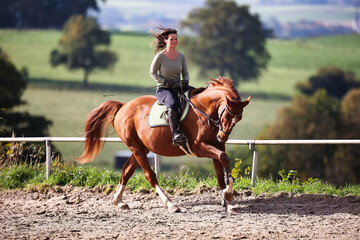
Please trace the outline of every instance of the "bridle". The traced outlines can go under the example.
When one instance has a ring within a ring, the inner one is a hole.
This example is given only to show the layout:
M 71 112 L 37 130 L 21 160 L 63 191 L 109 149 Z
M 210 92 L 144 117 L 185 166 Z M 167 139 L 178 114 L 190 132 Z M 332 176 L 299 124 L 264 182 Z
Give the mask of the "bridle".
M 236 117 L 242 116 L 242 113 L 238 114 L 232 113 L 227 104 L 225 106 L 218 117 L 218 120 L 216 120 L 211 117 L 205 113 L 195 105 L 193 104 L 189 98 L 182 94 L 179 94 L 179 98 L 180 97 L 184 99 L 196 110 L 202 115 L 207 118 L 207 119 L 209 126 L 211 126 L 210 121 L 219 129 L 219 131 L 227 135 L 230 135 L 231 132 L 225 132 L 221 123 L 221 119 L 226 109 L 231 116 Z
M 230 111 L 229 107 L 227 106 L 229 105 L 225 105 L 225 109 L 224 107 L 219 116 L 219 117 L 217 128 L 218 126 L 219 130 L 220 131 L 227 135 L 230 135 L 230 132 L 225 132 L 223 129 L 221 122 L 222 115 L 224 114 L 225 110 L 227 110 L 227 111 L 231 116 L 236 117 L 242 116 L 242 113 L 236 114 Z

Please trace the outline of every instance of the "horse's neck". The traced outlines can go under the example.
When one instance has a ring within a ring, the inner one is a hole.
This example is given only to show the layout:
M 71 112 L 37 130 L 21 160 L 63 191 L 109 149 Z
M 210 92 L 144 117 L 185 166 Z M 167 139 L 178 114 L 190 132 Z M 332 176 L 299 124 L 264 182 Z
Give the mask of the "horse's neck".
M 224 95 L 220 92 L 212 91 L 205 91 L 192 98 L 191 100 L 195 106 L 199 108 L 205 113 L 210 116 L 214 114 L 217 114 L 217 110 Z

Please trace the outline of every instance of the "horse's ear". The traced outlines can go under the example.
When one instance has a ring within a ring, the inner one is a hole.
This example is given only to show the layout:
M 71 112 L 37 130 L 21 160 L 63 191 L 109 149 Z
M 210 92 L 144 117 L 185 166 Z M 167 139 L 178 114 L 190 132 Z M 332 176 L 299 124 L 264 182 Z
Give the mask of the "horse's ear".
M 241 103 L 241 107 L 243 107 L 243 102 L 240 101 L 242 100 L 231 100 L 226 96 L 225 95 L 226 101 L 227 107 L 228 105 L 230 109 L 235 109 L 239 108 L 239 103 Z
M 231 100 L 226 96 L 225 95 L 226 101 L 226 105 L 230 107 L 231 108 L 233 108 L 233 103 L 232 105 L 233 101 Z
M 226 95 L 225 97 L 227 106 L 228 105 L 232 102 L 231 101 Z
M 242 102 L 243 106 L 244 109 L 249 103 L 251 99 L 251 96 L 249 96 L 246 100 Z

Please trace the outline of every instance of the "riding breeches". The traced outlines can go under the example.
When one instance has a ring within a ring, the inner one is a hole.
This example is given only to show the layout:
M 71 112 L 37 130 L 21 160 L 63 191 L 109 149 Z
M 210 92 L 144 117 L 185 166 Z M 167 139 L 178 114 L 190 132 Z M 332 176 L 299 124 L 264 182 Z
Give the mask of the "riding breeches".
M 156 92 L 156 96 L 159 103 L 164 105 L 173 110 L 177 112 L 179 111 L 180 103 L 179 104 L 178 92 L 182 91 L 179 89 L 181 88 L 174 88 L 176 89 L 169 88 L 165 88 L 159 87 Z

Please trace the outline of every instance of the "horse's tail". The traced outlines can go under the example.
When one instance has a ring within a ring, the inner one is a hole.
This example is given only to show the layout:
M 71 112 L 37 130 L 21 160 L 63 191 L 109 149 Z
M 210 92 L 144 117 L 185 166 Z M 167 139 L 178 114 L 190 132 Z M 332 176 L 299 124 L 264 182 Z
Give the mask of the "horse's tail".
M 85 163 L 90 162 L 94 160 L 101 150 L 103 146 L 103 141 L 100 141 L 104 134 L 104 132 L 110 124 L 114 127 L 114 119 L 118 111 L 124 104 L 120 102 L 116 101 L 106 101 L 97 108 L 90 112 L 87 118 L 85 130 L 85 139 L 84 150 L 81 156 L 75 159 L 80 163 Z

